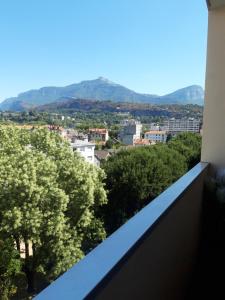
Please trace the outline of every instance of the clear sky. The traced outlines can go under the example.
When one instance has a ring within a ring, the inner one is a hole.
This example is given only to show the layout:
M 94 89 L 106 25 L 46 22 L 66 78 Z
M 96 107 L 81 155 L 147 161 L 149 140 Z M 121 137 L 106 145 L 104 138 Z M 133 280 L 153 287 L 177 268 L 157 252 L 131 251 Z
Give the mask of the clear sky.
M 204 85 L 206 50 L 207 20 L 207 11 L 205 0 L 18 0 L 1 0 L 0 5 L 0 101 L 7 97 L 15 96 L 20 92 L 44 86 L 61 86 L 102 76 L 121 84 L 138 92 L 152 93 L 161 95 L 192 84 Z

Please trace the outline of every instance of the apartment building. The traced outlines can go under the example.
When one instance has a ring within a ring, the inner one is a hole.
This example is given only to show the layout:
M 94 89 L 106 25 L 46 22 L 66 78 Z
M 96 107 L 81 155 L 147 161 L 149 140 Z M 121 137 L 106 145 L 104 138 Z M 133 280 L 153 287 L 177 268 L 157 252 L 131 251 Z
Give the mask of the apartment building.
M 72 146 L 73 150 L 79 152 L 82 157 L 88 162 L 94 164 L 95 162 L 95 158 L 94 154 L 95 144 L 87 142 L 88 141 L 79 140 L 77 140 L 73 143 L 71 143 L 71 148 Z
M 172 119 L 165 120 L 162 127 L 164 131 L 166 131 L 172 134 L 175 134 L 183 132 L 200 132 L 200 120 L 192 118 L 183 119 L 179 119 L 171 118 Z
M 145 132 L 144 138 L 150 141 L 165 143 L 167 139 L 167 135 L 166 131 L 155 130 L 151 130 L 147 132 Z
M 104 143 L 108 141 L 109 137 L 108 130 L 104 128 L 105 129 L 99 128 L 93 128 L 89 129 L 88 139 L 89 141 L 102 142 Z
M 156 131 L 160 130 L 160 125 L 157 123 L 151 123 L 150 125 L 150 129 L 149 127 L 150 131 L 155 130 Z
M 141 139 L 141 136 L 142 124 L 138 121 L 132 119 L 130 120 L 124 120 L 122 124 L 122 129 L 119 134 L 119 137 L 122 143 L 126 145 L 134 145 L 135 140 L 140 139 Z

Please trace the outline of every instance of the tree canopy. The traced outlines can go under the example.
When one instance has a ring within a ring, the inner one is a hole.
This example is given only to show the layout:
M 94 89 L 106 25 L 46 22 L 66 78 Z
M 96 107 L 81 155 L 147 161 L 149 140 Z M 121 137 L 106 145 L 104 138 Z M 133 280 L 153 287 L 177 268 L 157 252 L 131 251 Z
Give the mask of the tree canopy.
M 106 202 L 106 195 L 103 182 L 105 176 L 103 171 L 85 162 L 78 154 L 73 152 L 68 143 L 62 139 L 59 135 L 43 129 L 30 131 L 18 129 L 14 127 L 0 127 L 0 235 L 13 239 L 20 253 L 23 245 L 25 249 L 24 257 L 22 261 L 23 269 L 27 276 L 29 290 L 34 290 L 34 278 L 36 273 L 42 273 L 49 282 L 54 279 L 80 259 L 80 258 L 106 236 L 102 221 L 96 218 L 95 210 Z
M 33 293 L 35 289 L 36 278 L 41 278 L 45 283 L 49 283 L 69 268 L 106 237 L 106 233 L 111 233 L 157 196 L 198 162 L 200 158 L 201 139 L 198 135 L 187 133 L 181 134 L 171 140 L 166 144 L 142 147 L 134 147 L 128 150 L 121 150 L 104 162 L 101 169 L 85 162 L 77 152 L 73 152 L 69 144 L 56 133 L 43 129 L 26 130 L 10 126 L 0 126 L 0 290 L 0 295 L 4 300 L 16 293 L 17 283 L 15 277 L 23 271 L 26 276 L 28 291 Z M 108 201 L 106 195 L 106 189 L 108 193 Z
M 107 176 L 106 179 L 106 186 L 108 190 L 108 204 L 100 210 L 100 214 L 103 214 L 107 232 L 111 233 L 157 196 L 186 172 L 191 167 L 199 161 L 200 156 L 201 138 L 194 134 L 182 134 L 174 138 L 167 144 L 158 144 L 154 146 L 141 147 L 119 152 L 115 155 L 111 157 L 104 163 L 103 167 Z
M 9 297 L 14 295 L 17 291 L 17 277 L 21 272 L 21 263 L 19 253 L 15 248 L 14 246 L 13 239 L 4 237 L 4 241 L 2 238 L 0 241 L 0 299 L 3 300 L 7 300 L 8 298 Z
M 176 138 L 171 139 L 168 144 L 169 147 L 175 150 L 185 157 L 186 161 L 188 165 L 188 169 L 190 169 L 196 165 L 200 160 L 201 148 L 201 136 L 198 134 L 187 132 L 179 134 L 175 137 Z

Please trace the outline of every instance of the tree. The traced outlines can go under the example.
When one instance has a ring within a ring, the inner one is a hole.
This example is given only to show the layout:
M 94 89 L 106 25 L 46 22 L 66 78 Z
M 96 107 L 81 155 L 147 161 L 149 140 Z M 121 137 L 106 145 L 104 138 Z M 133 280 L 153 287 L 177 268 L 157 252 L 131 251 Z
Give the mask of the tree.
M 4 238 L 4 242 L 2 238 L 0 241 L 0 299 L 2 300 L 6 300 L 8 299 L 16 293 L 17 289 L 16 281 L 17 277 L 21 272 L 21 264 L 20 257 L 18 252 L 15 248 L 14 245 L 13 240 L 9 238 L 7 239 Z
M 172 134 L 170 133 L 168 133 L 167 136 L 166 142 L 168 143 L 172 138 Z
M 108 190 L 108 204 L 100 210 L 99 215 L 103 214 L 106 227 L 107 233 L 111 233 L 120 226 L 174 182 L 199 161 L 200 157 L 201 139 L 199 135 L 190 133 L 183 133 L 174 138 L 167 144 L 158 144 L 154 146 L 140 147 L 125 151 L 121 151 L 107 160 L 103 165 L 106 175 L 106 186 Z
M 100 214 L 103 214 L 106 227 L 108 233 L 112 232 L 120 226 L 148 203 L 152 200 L 177 179 L 187 171 L 187 166 L 184 159 L 180 154 L 166 146 L 158 145 L 154 146 L 137 148 L 125 151 L 121 151 L 112 157 L 111 157 L 102 165 L 106 173 L 106 184 L 108 191 L 108 204 L 100 210 Z
M 168 144 L 169 147 L 175 150 L 185 157 L 186 160 L 188 165 L 188 169 L 190 169 L 196 165 L 200 160 L 201 148 L 201 137 L 200 135 L 195 133 L 186 132 L 184 133 L 178 134 L 177 136 L 169 141 Z
M 50 281 L 54 279 L 74 264 L 100 240 L 106 237 L 102 221 L 96 218 L 95 211 L 106 202 L 106 193 L 102 182 L 105 176 L 103 171 L 85 162 L 78 154 L 73 152 L 68 143 L 63 140 L 58 134 L 42 130 L 27 131 L 11 128 L 0 128 L 0 233 L 13 238 L 19 252 L 21 251 L 21 246 L 24 245 L 25 249 L 23 264 L 23 269 L 27 276 L 28 290 L 32 293 L 35 289 L 35 277 L 38 272 L 44 275 L 46 280 Z M 93 236 L 89 235 L 88 243 L 83 242 L 90 230 Z
M 109 149 L 113 148 L 114 143 L 112 139 L 108 139 L 110 140 L 107 140 L 105 145 L 104 148 L 105 149 Z

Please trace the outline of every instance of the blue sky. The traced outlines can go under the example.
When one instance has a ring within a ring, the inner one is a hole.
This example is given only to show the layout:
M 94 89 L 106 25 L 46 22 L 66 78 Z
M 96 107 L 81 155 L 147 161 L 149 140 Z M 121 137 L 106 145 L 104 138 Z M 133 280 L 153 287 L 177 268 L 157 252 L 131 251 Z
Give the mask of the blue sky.
M 139 92 L 159 94 L 164 94 L 185 86 L 196 84 L 204 85 L 206 50 L 207 20 L 207 8 L 204 0 L 77 0 L 2 0 L 0 6 L 0 101 L 7 97 L 15 96 L 20 92 L 44 86 L 61 86 L 102 76 Z

